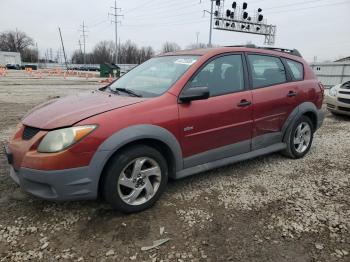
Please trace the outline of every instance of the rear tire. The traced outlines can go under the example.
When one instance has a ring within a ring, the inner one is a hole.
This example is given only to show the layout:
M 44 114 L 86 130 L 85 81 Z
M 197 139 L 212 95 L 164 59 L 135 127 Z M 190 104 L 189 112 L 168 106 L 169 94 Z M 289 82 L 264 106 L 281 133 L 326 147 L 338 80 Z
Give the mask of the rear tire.
M 144 145 L 137 145 L 126 148 L 112 157 L 106 169 L 102 187 L 105 200 L 115 209 L 125 213 L 130 213 L 142 211 L 152 206 L 159 198 L 164 191 L 166 187 L 168 179 L 168 167 L 166 161 L 159 151 L 151 147 Z
M 303 157 L 307 154 L 311 147 L 313 140 L 314 131 L 315 129 L 312 122 L 309 117 L 305 116 L 301 116 L 291 127 L 287 129 L 287 131 L 284 142 L 286 143 L 287 147 L 282 153 L 284 155 L 290 158 L 294 159 L 298 159 Z

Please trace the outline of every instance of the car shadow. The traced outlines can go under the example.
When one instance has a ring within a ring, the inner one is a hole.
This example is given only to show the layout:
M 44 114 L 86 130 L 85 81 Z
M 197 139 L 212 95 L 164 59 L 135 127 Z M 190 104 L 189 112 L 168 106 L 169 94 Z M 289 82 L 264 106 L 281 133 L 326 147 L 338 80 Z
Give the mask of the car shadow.
M 339 114 L 331 114 L 330 118 L 331 117 L 332 117 L 337 120 L 342 121 L 350 121 L 350 116 Z

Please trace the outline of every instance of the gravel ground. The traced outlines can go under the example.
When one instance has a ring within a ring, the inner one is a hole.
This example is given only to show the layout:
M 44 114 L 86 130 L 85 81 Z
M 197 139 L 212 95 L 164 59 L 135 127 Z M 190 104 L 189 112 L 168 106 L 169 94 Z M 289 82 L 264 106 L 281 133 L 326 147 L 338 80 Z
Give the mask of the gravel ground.
M 0 153 L 0 261 L 22 261 L 26 260 L 59 261 L 264 261 L 350 261 L 350 118 L 336 117 L 327 113 L 324 125 L 316 134 L 311 150 L 305 158 L 298 160 L 291 160 L 275 154 L 243 162 L 169 183 L 167 191 L 153 208 L 137 214 L 124 215 L 114 211 L 101 201 L 54 203 L 37 199 L 22 192 L 8 176 L 9 171 L 3 152 Z M 22 116 L 35 105 L 54 97 L 90 90 L 102 86 L 96 80 L 51 78 L 33 79 L 21 72 L 10 72 L 8 76 L 0 78 L 0 142 L 5 142 Z M 142 251 L 141 247 L 153 245 L 153 241 L 171 238 L 167 243 L 147 251 Z

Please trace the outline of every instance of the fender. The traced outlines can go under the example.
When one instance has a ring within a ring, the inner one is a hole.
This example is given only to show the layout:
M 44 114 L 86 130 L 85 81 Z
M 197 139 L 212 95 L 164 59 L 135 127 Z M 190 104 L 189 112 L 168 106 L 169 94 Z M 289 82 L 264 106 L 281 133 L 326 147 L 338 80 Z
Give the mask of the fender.
M 317 128 L 321 126 L 324 116 L 323 118 L 323 113 L 320 109 L 319 111 L 316 106 L 311 102 L 303 102 L 292 111 L 285 122 L 282 128 L 283 140 L 281 141 L 284 141 L 285 136 L 287 132 L 288 128 L 290 128 L 296 120 L 304 114 L 308 112 L 311 112 L 315 114 L 316 118 Z
M 153 139 L 158 140 L 162 142 L 168 146 L 172 153 L 174 158 L 175 162 L 176 171 L 183 169 L 183 165 L 182 152 L 180 145 L 176 138 L 171 132 L 164 128 L 154 125 L 145 124 L 141 125 L 136 125 L 125 128 L 113 134 L 100 145 L 89 164 L 89 177 L 94 181 L 96 181 L 96 191 L 97 193 L 98 182 L 102 173 L 104 167 L 107 162 L 112 155 L 118 150 L 127 144 L 138 140 L 145 139 Z

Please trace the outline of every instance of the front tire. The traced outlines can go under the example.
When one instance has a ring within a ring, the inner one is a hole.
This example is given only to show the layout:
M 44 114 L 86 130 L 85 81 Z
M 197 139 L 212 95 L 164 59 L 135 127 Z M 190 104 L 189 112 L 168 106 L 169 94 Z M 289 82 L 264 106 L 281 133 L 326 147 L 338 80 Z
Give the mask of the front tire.
M 301 116 L 288 130 L 285 138 L 285 142 L 287 147 L 282 153 L 286 156 L 294 159 L 298 159 L 304 157 L 309 151 L 311 147 L 313 141 L 314 129 L 313 124 L 309 117 L 305 116 Z
M 168 167 L 166 161 L 159 151 L 151 147 L 144 145 L 136 145 L 125 149 L 113 156 L 106 169 L 105 176 L 103 182 L 103 193 L 106 200 L 113 208 L 122 212 L 127 213 L 138 212 L 146 209 L 152 206 L 159 198 L 164 191 L 168 180 Z

